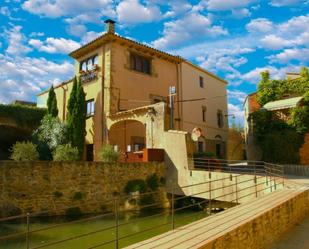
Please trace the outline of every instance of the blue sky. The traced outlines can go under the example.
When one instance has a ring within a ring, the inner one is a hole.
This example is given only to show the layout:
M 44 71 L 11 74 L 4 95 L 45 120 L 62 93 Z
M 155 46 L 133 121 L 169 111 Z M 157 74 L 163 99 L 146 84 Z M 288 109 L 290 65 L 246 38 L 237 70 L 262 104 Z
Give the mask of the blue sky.
M 246 94 L 255 91 L 261 71 L 268 69 L 273 78 L 283 78 L 286 72 L 299 71 L 300 66 L 309 66 L 309 0 L 271 0 L 267 1 L 247 0 L 206 0 L 198 1 L 174 0 L 170 1 L 160 0 L 126 0 L 122 1 L 100 0 L 1 0 L 0 7 L 0 103 L 8 103 L 15 99 L 35 101 L 37 93 L 72 77 L 73 73 L 73 60 L 66 54 L 104 32 L 104 19 L 111 18 L 117 21 L 116 33 L 145 43 L 165 51 L 180 55 L 208 70 L 226 79 L 229 83 L 229 112 L 236 115 L 235 123 L 242 123 L 242 104 Z

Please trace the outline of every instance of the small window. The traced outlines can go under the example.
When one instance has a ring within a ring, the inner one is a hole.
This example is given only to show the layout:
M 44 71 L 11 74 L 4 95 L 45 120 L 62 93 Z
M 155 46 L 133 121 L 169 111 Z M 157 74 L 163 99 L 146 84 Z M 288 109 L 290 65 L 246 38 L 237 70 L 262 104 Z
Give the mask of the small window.
M 87 117 L 94 115 L 94 107 L 95 107 L 94 103 L 94 99 L 90 99 L 92 100 L 88 100 L 86 103 L 87 109 L 87 114 L 86 112 Z
M 198 152 L 204 152 L 204 143 L 202 141 L 198 141 Z
M 89 161 L 93 161 L 94 157 L 93 152 L 93 144 L 87 144 L 86 147 L 86 160 Z
M 151 74 L 151 64 L 149 59 L 139 55 L 135 54 L 130 54 L 130 58 L 131 68 L 133 70 L 147 74 Z
M 222 111 L 220 110 L 218 110 L 217 113 L 217 123 L 219 128 L 222 128 L 224 126 L 223 115 Z
M 200 88 L 204 88 L 204 79 L 201 75 L 199 78 L 199 84 Z
M 206 113 L 207 109 L 206 106 L 202 106 L 202 121 L 205 122 L 206 122 Z
M 221 158 L 222 154 L 221 144 L 217 143 L 216 146 L 216 156 L 217 158 Z

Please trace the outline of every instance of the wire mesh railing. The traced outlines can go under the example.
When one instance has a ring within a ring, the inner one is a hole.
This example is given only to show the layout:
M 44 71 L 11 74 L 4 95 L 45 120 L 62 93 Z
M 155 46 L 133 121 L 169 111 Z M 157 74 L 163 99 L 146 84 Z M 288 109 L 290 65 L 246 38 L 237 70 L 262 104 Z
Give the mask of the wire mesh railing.
M 214 161 L 199 158 L 189 159 L 197 170 L 217 171 L 228 172 L 229 176 L 216 179 L 210 179 L 202 182 L 184 186 L 177 186 L 176 184 L 166 189 L 168 198 L 150 203 L 139 205 L 137 209 L 132 211 L 138 211 L 148 209 L 155 209 L 161 206 L 168 206 L 168 209 L 161 209 L 160 212 L 134 220 L 122 221 L 121 216 L 126 212 L 122 205 L 124 200 L 133 196 L 125 194 L 106 199 L 105 203 L 111 203 L 113 210 L 90 217 L 83 217 L 77 220 L 72 220 L 43 227 L 35 228 L 31 226 L 32 219 L 39 217 L 48 212 L 29 213 L 0 219 L 0 226 L 4 223 L 9 223 L 15 220 L 25 220 L 25 231 L 0 235 L 0 243 L 22 237 L 26 240 L 23 248 L 29 249 L 50 248 L 75 240 L 79 240 L 97 234 L 107 232 L 112 233 L 112 238 L 98 243 L 91 244 L 86 248 L 104 248 L 105 246 L 112 247 L 117 249 L 121 247 L 120 242 L 147 232 L 164 227 L 168 230 L 173 230 L 177 227 L 176 223 L 181 219 L 192 216 L 192 212 L 176 218 L 176 214 L 185 210 L 199 207 L 203 207 L 194 213 L 204 214 L 208 216 L 216 212 L 216 207 L 220 202 L 224 201 L 228 207 L 232 207 L 241 203 L 247 198 L 255 198 L 259 196 L 261 192 L 267 193 L 284 187 L 285 181 L 283 173 L 283 167 L 280 165 L 261 162 L 251 162 L 218 160 Z M 37 233 L 50 231 L 75 224 L 84 224 L 87 222 L 101 220 L 108 217 L 114 221 L 109 226 L 99 227 L 90 231 L 43 243 L 35 243 L 30 240 Z M 169 218 L 160 224 L 152 226 L 148 226 L 139 231 L 133 231 L 127 234 L 121 234 L 120 227 L 129 226 L 137 222 L 168 215 Z M 163 192 L 158 191 L 153 191 L 139 194 L 138 198 L 149 195 L 158 195 Z M 182 189 L 185 194 L 187 189 L 190 194 L 184 195 L 178 195 L 176 189 Z M 189 198 L 194 201 L 185 204 L 181 201 Z M 225 183 L 216 184 L 219 182 Z

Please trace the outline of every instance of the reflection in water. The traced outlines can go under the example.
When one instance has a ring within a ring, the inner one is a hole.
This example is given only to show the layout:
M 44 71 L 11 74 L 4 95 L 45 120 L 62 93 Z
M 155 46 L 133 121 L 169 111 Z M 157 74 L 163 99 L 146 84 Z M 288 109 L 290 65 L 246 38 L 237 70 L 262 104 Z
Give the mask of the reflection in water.
M 45 230 L 30 233 L 30 248 L 69 238 L 99 230 L 103 230 L 89 235 L 46 247 L 56 249 L 69 249 L 86 248 L 116 239 L 115 238 L 115 220 L 113 215 L 79 223 L 68 224 Z M 121 239 L 119 245 L 122 247 L 138 242 L 167 231 L 171 229 L 171 216 L 169 212 L 165 210 L 158 210 L 145 213 L 145 212 L 140 213 L 126 212 L 123 216 L 119 217 L 119 237 L 123 237 L 137 232 L 137 234 L 128 238 Z M 31 218 L 30 230 L 32 231 L 54 225 L 59 224 L 64 224 L 68 222 L 72 222 L 72 220 L 68 220 L 62 217 L 51 217 L 47 218 Z M 175 220 L 176 228 L 207 216 L 205 211 L 200 212 L 189 210 L 187 211 L 179 212 L 175 214 Z M 8 223 L 0 223 L 0 237 L 8 234 L 25 232 L 27 230 L 25 219 Z M 26 235 L 23 234 L 17 237 L 0 241 L 0 248 L 11 249 L 26 248 Z M 113 242 L 98 248 L 114 248 L 114 242 Z M 152 227 L 158 227 L 150 232 L 145 230 Z M 108 230 L 104 230 L 110 227 L 112 228 Z

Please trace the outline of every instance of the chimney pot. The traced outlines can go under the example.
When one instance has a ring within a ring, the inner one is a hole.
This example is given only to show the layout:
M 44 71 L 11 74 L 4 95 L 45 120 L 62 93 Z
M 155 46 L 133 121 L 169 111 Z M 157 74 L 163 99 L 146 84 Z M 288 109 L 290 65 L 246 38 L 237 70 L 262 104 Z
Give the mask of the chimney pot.
M 104 21 L 106 25 L 106 31 L 109 33 L 113 33 L 114 35 L 115 31 L 115 21 L 111 20 L 112 19 L 108 19 Z

